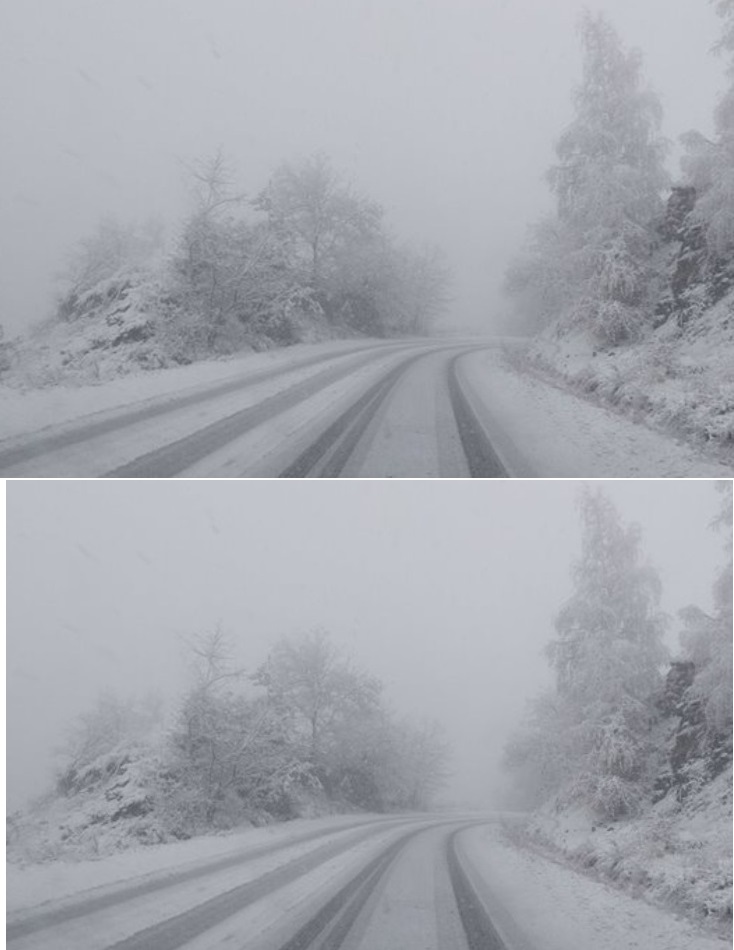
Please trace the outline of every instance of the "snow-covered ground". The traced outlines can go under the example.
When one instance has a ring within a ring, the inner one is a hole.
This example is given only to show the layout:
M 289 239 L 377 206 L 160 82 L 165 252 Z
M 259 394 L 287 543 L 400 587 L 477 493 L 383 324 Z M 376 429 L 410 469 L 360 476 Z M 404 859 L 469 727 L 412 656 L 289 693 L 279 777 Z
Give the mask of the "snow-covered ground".
M 671 950 L 721 950 L 730 943 L 724 935 L 708 934 L 684 919 L 625 894 L 605 883 L 591 879 L 532 851 L 515 847 L 505 840 L 498 826 L 483 826 L 462 833 L 459 839 L 460 854 L 469 861 L 472 881 L 485 899 L 494 924 L 512 950 Z
M 500 349 L 491 349 L 469 356 L 461 364 L 462 373 L 491 419 L 492 441 L 513 475 L 520 477 L 696 477 L 731 478 L 734 473 L 734 449 L 730 460 L 707 457 L 699 449 L 642 425 L 527 373 L 514 368 Z

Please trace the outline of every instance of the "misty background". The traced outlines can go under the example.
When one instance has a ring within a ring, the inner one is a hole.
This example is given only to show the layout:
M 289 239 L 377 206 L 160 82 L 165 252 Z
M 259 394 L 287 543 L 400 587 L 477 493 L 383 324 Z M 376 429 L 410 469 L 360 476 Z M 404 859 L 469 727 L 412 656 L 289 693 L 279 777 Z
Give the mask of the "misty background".
M 553 143 L 572 114 L 571 92 L 580 75 L 580 49 L 574 26 L 583 4 L 574 0 L 453 0 L 349 0 L 247 0 L 144 0 L 23 0 L 0 11 L 0 124 L 4 139 L 0 163 L 0 320 L 11 334 L 50 314 L 55 279 L 69 250 L 108 213 L 125 219 L 158 216 L 171 223 L 185 211 L 184 165 L 221 147 L 244 172 L 243 189 L 254 196 L 278 164 L 322 151 L 365 192 L 385 207 L 389 222 L 402 238 L 440 243 L 448 253 L 456 278 L 451 319 L 457 327 L 483 328 L 502 305 L 499 286 L 506 264 L 522 240 L 527 226 L 551 202 L 542 176 L 553 157 Z M 646 74 L 665 109 L 663 132 L 672 140 L 693 127 L 710 135 L 713 105 L 722 86 L 723 64 L 709 53 L 719 33 L 714 9 L 702 0 L 614 0 L 605 9 L 626 44 L 643 49 Z
M 571 591 L 570 566 L 580 552 L 580 530 L 575 504 L 580 482 L 488 481 L 214 482 L 10 482 L 7 487 L 7 791 L 9 810 L 42 793 L 53 778 L 55 754 L 75 716 L 91 707 L 102 690 L 115 690 L 123 697 L 155 690 L 170 699 L 185 685 L 181 638 L 212 630 L 218 622 L 234 640 L 241 663 L 253 673 L 277 639 L 322 627 L 363 668 L 385 682 L 386 701 L 400 714 L 439 719 L 454 750 L 449 796 L 458 801 L 482 803 L 496 786 L 501 748 L 523 713 L 526 700 L 551 679 L 542 651 L 552 634 L 554 613 Z M 638 521 L 643 531 L 643 549 L 663 580 L 662 608 L 671 614 L 690 603 L 710 610 L 712 578 L 723 561 L 721 537 L 708 528 L 720 501 L 710 481 L 601 482 L 625 522 Z M 666 641 L 675 650 L 678 625 L 674 619 Z

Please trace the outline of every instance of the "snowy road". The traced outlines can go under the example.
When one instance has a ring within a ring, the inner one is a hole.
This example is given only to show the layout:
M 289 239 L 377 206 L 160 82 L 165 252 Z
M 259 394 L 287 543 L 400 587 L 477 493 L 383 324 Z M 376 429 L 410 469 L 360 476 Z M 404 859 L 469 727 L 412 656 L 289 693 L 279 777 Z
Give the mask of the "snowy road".
M 447 947 L 493 947 L 486 939 L 492 928 L 454 849 L 454 833 L 469 822 L 414 818 L 370 822 L 334 832 L 328 830 L 188 868 L 96 890 L 72 899 L 10 915 L 7 933 L 8 945 L 17 948 L 74 948 L 78 950 L 113 947 L 118 950 L 191 948 L 246 947 L 279 950 L 318 947 L 430 948 Z
M 115 409 L 0 443 L 0 473 L 4 476 L 107 476 L 111 477 L 250 476 L 313 477 L 380 475 L 450 476 L 454 475 L 501 476 L 505 474 L 465 396 L 455 371 L 456 357 L 477 347 L 403 342 L 314 357 L 296 363 L 122 409 Z
M 13 950 L 102 950 L 154 950 L 238 948 L 242 950 L 447 950 L 605 950 L 638 947 L 660 950 L 720 950 L 726 943 L 714 936 L 702 934 L 680 919 L 538 856 L 503 844 L 496 817 L 420 817 L 415 815 L 317 826 L 270 842 L 187 863 L 10 912 L 6 939 Z
M 342 345 L 332 349 L 302 348 L 296 356 L 265 368 L 251 360 L 240 373 L 175 390 L 46 426 L 26 435 L 11 427 L 12 434 L 0 441 L 0 475 L 7 477 L 486 477 L 731 477 L 732 466 L 702 457 L 694 449 L 544 383 L 512 371 L 503 360 L 498 343 L 426 341 Z M 107 383 L 88 395 L 104 400 Z M 16 400 L 16 412 L 23 409 L 22 401 Z

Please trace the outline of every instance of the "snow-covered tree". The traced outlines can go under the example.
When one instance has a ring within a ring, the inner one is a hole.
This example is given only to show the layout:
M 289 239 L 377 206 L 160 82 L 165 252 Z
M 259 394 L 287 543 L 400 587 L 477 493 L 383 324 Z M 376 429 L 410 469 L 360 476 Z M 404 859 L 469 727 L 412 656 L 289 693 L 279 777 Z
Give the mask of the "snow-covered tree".
M 266 214 L 270 228 L 287 249 L 293 266 L 299 270 L 302 282 L 309 285 L 316 294 L 328 296 L 329 281 L 333 278 L 338 258 L 350 244 L 372 241 L 380 232 L 382 212 L 379 206 L 357 194 L 342 178 L 324 155 L 318 154 L 298 165 L 284 164 L 275 171 L 268 185 L 255 200 L 254 206 Z
M 380 682 L 356 668 L 342 656 L 324 631 L 319 630 L 295 640 L 283 639 L 274 648 L 253 678 L 256 684 L 265 688 L 268 700 L 281 716 L 288 720 L 295 735 L 300 737 L 304 756 L 317 768 L 323 768 L 333 756 L 336 737 L 353 717 L 373 713 L 379 706 Z
M 252 679 L 265 689 L 268 704 L 286 728 L 300 761 L 328 796 L 379 811 L 401 808 L 420 809 L 427 807 L 432 797 L 445 781 L 448 749 L 438 724 L 431 722 L 416 724 L 395 717 L 381 704 L 381 682 L 359 669 L 342 654 L 324 631 L 318 631 L 296 639 L 282 639 Z
M 617 817 L 635 810 L 651 779 L 647 771 L 651 724 L 655 718 L 654 698 L 662 683 L 661 669 L 667 654 L 661 640 L 667 618 L 657 608 L 661 587 L 656 573 L 641 560 L 639 528 L 623 525 L 612 503 L 602 494 L 586 488 L 579 500 L 583 528 L 581 556 L 573 568 L 573 593 L 560 610 L 555 621 L 556 636 L 549 644 L 547 654 L 555 675 L 555 690 L 537 700 L 525 729 L 515 736 L 506 750 L 506 764 L 524 774 L 538 798 L 553 792 L 583 803 L 604 817 Z
M 556 143 L 557 163 L 549 170 L 548 179 L 556 200 L 555 220 L 545 222 L 524 265 L 510 273 L 509 289 L 533 289 L 546 313 L 546 322 L 560 316 L 591 330 L 600 340 L 613 343 L 636 335 L 645 317 L 645 299 L 652 249 L 655 242 L 655 222 L 662 210 L 662 193 L 668 182 L 663 163 L 666 143 L 657 135 L 662 112 L 658 98 L 643 85 L 641 54 L 636 50 L 627 51 L 605 16 L 585 12 L 580 23 L 584 56 L 582 81 L 574 93 L 575 117 Z
M 578 764 L 572 790 L 603 814 L 613 816 L 634 810 L 643 788 L 650 727 L 654 714 L 654 694 L 661 686 L 661 670 L 667 654 L 661 640 L 667 618 L 657 609 L 660 593 L 659 576 L 641 561 L 639 528 L 635 525 L 624 527 L 612 503 L 600 493 L 586 490 L 579 499 L 583 526 L 582 556 L 573 569 L 574 593 L 559 612 L 555 624 L 557 636 L 548 646 L 548 656 L 556 674 L 557 691 L 578 714 L 575 727 Z
M 169 753 L 162 802 L 167 825 L 189 833 L 216 825 L 230 826 L 242 821 L 249 811 L 264 809 L 283 817 L 290 817 L 287 790 L 303 771 L 294 743 L 289 739 L 287 723 L 261 698 L 247 695 L 244 671 L 235 666 L 233 648 L 227 637 L 218 629 L 210 634 L 196 639 L 189 644 L 192 663 L 191 687 L 183 696 L 169 740 Z
M 250 256 L 245 249 L 250 234 L 241 215 L 245 197 L 236 190 L 236 173 L 220 149 L 210 158 L 199 160 L 190 169 L 193 210 L 183 224 L 172 262 L 173 290 L 182 309 L 196 315 L 197 322 L 205 338 L 205 347 L 210 351 L 222 335 L 229 318 L 233 317 L 239 290 L 244 276 L 250 269 Z

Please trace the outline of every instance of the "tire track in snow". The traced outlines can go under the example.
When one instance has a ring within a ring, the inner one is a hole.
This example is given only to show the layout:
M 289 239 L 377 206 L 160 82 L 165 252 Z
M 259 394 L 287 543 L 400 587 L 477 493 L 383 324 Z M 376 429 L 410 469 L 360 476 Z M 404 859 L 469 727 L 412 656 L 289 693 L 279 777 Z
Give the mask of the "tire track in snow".
M 471 476 L 475 478 L 505 478 L 510 476 L 494 448 L 481 422 L 473 408 L 460 382 L 457 363 L 465 354 L 459 354 L 450 361 L 447 371 L 448 375 L 447 380 L 450 400 L 460 438 Z
M 255 880 L 234 888 L 174 917 L 148 928 L 112 945 L 108 950 L 176 950 L 229 917 L 233 916 L 255 902 L 298 879 L 328 861 L 350 850 L 357 843 L 370 837 L 368 832 L 351 841 L 327 844 L 283 867 L 267 873 Z M 396 853 L 408 839 L 417 834 L 419 830 L 411 830 L 391 845 L 368 865 L 372 875 L 376 861 L 381 868 L 386 855 Z M 309 944 L 291 942 L 287 945 L 290 950 Z M 363 870 L 357 876 L 362 884 Z
M 402 375 L 419 359 L 426 355 L 420 354 L 409 358 L 392 370 L 368 390 L 330 425 L 320 437 L 280 474 L 280 478 L 319 477 L 339 477 L 354 450 L 371 422 Z
M 145 454 L 106 473 L 104 477 L 123 478 L 172 477 L 256 427 L 273 419 L 334 383 L 346 378 L 356 370 L 375 361 L 376 355 L 372 354 L 348 365 L 324 370 L 313 376 L 257 403 L 214 422 L 193 433 Z
M 450 879 L 461 921 L 465 934 L 469 950 L 508 950 L 506 945 L 495 928 L 481 900 L 460 863 L 456 848 L 456 837 L 463 829 L 459 829 L 447 838 L 446 857 Z
M 336 950 L 340 947 L 380 881 L 400 852 L 422 829 L 410 832 L 391 845 L 369 863 L 325 904 L 316 915 L 300 928 L 294 936 L 281 946 L 281 950 Z
M 205 865 L 167 874 L 133 884 L 114 886 L 112 891 L 105 889 L 105 893 L 79 900 L 39 913 L 23 914 L 22 918 L 9 922 L 6 929 L 6 940 L 11 941 L 115 906 L 145 895 L 226 870 L 288 848 L 331 835 L 344 833 L 346 837 L 333 845 L 346 849 L 365 839 L 375 832 L 406 820 L 398 818 L 378 820 L 341 829 L 322 829 L 292 838 L 274 845 L 269 844 L 214 860 Z
M 0 450 L 0 472 L 48 453 L 74 445 L 171 412 L 207 402 L 294 371 L 356 355 L 365 351 L 363 347 L 336 353 L 310 357 L 287 364 L 274 369 L 270 368 L 215 384 L 203 391 L 199 388 L 194 392 L 178 395 L 154 397 L 137 408 L 124 408 L 104 410 L 104 418 L 89 418 L 63 423 L 49 432 L 26 436 L 14 436 L 7 441 L 15 444 Z M 412 344 L 377 344 L 366 351 L 375 356 L 394 348 L 398 350 Z

